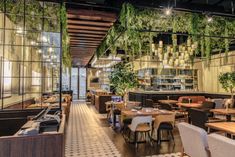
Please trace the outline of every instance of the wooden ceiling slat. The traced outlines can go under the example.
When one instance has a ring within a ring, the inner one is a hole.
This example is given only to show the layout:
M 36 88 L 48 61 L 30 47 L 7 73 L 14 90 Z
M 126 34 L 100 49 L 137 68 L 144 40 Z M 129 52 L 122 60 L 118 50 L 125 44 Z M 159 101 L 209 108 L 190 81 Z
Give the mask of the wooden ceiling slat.
M 96 41 L 100 41 L 104 38 L 100 38 L 88 37 L 78 37 L 80 38 L 74 37 L 70 37 L 70 40 L 83 40 Z
M 85 25 L 100 26 L 105 26 L 109 27 L 113 25 L 113 23 L 111 22 L 103 22 L 93 21 L 79 20 L 75 20 L 69 19 L 67 20 L 68 24 L 69 25 L 73 25 L 71 24 L 76 25 Z
M 94 34 L 98 34 L 103 35 L 107 34 L 107 31 L 96 31 L 88 30 L 74 29 L 70 29 L 69 28 L 68 33 L 81 33 Z
M 67 14 L 67 17 L 70 19 L 81 19 L 86 20 L 97 21 L 101 21 L 114 22 L 117 20 L 112 18 L 107 17 L 93 16 L 81 15 Z
M 69 9 L 68 12 L 68 18 L 77 18 L 81 19 L 96 20 L 106 21 L 115 22 L 117 18 L 116 14 L 114 13 L 100 11 L 90 10 L 78 9 L 80 10 Z
M 70 43 L 93 43 L 100 44 L 101 42 L 102 41 L 97 41 L 83 40 L 70 40 Z
M 77 25 L 68 25 L 68 30 L 73 29 L 78 29 L 91 30 L 104 31 L 108 31 L 109 29 L 109 27 L 97 27 L 91 26 Z
M 99 45 L 87 44 L 83 45 L 85 44 L 82 45 L 80 44 L 74 44 L 70 46 L 70 48 L 72 51 L 75 46 L 75 48 L 78 47 L 82 47 L 80 48 L 84 47 L 87 48 L 85 47 L 90 47 L 97 48 L 98 46 Z
M 78 33 L 80 34 L 69 33 L 69 36 L 72 37 L 78 37 L 76 38 L 81 37 L 91 37 L 104 38 L 104 36 L 102 35 L 98 35 L 88 34 Z
M 100 44 L 107 33 L 107 32 L 113 24 L 116 21 L 117 17 L 115 13 L 111 13 L 109 12 L 92 10 L 76 9 L 69 9 L 67 10 L 68 24 L 68 31 L 70 39 L 70 52 L 72 57 L 73 63 L 73 65 L 87 65 L 94 53 L 97 48 Z

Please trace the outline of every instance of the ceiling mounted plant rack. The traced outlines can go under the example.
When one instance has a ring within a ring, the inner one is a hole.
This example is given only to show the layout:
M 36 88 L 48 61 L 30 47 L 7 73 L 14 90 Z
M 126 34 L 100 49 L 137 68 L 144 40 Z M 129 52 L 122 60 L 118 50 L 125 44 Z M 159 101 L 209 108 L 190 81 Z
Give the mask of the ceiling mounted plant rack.
M 97 50 L 97 56 L 102 56 L 108 49 L 112 48 L 112 50 L 120 49 L 125 51 L 126 56 L 141 56 L 147 54 L 152 54 L 151 51 L 152 37 L 157 36 L 160 34 L 171 34 L 173 42 L 172 41 L 173 53 L 179 52 L 179 48 L 177 39 L 177 36 L 187 36 L 196 46 L 194 54 L 191 54 L 192 61 L 196 54 L 201 54 L 202 58 L 210 59 L 212 54 L 212 50 L 217 49 L 222 52 L 224 51 L 227 54 L 229 50 L 229 46 L 232 40 L 235 40 L 235 20 L 229 17 L 213 16 L 213 21 L 208 21 L 207 16 L 202 14 L 187 12 L 178 11 L 172 10 L 172 13 L 168 15 L 164 14 L 162 9 L 143 9 L 139 8 L 137 9 L 129 3 L 124 3 L 119 17 L 119 22 L 121 23 L 116 23 L 109 31 L 106 37 L 100 46 Z M 168 46 L 164 44 L 164 50 Z M 187 45 L 186 41 L 183 45 Z

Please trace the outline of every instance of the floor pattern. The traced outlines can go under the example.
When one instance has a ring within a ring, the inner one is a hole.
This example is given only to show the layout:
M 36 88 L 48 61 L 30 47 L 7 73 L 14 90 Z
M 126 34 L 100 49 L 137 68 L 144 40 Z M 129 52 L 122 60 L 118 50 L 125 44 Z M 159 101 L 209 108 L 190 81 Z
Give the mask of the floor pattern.
M 178 153 L 164 154 L 165 155 L 161 154 L 163 155 L 159 155 L 145 156 L 148 157 L 181 157 L 181 153 L 179 151 Z M 187 157 L 189 156 L 185 156 L 183 157 Z
M 71 110 L 68 122 L 68 124 L 66 132 L 65 157 L 120 157 L 121 155 L 117 149 L 116 147 L 96 120 L 97 118 L 85 103 L 78 103 L 80 104 L 75 104 L 71 105 Z

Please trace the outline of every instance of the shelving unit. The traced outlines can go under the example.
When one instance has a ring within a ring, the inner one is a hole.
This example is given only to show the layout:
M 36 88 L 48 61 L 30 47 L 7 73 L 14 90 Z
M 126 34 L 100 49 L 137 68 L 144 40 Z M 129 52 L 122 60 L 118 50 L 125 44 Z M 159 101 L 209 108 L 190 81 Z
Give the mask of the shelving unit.
M 142 88 L 146 90 L 197 90 L 198 86 L 197 75 L 197 70 L 195 69 L 159 69 L 155 68 L 153 69 L 142 69 L 138 71 L 139 82 L 141 87 Z

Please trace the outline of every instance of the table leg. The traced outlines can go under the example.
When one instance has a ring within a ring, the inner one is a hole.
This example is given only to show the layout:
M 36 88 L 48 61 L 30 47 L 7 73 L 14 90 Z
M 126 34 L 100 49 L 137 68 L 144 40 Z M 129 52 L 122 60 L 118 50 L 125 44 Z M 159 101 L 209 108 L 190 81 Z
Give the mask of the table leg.
M 231 115 L 226 115 L 226 119 L 229 123 L 231 120 Z

